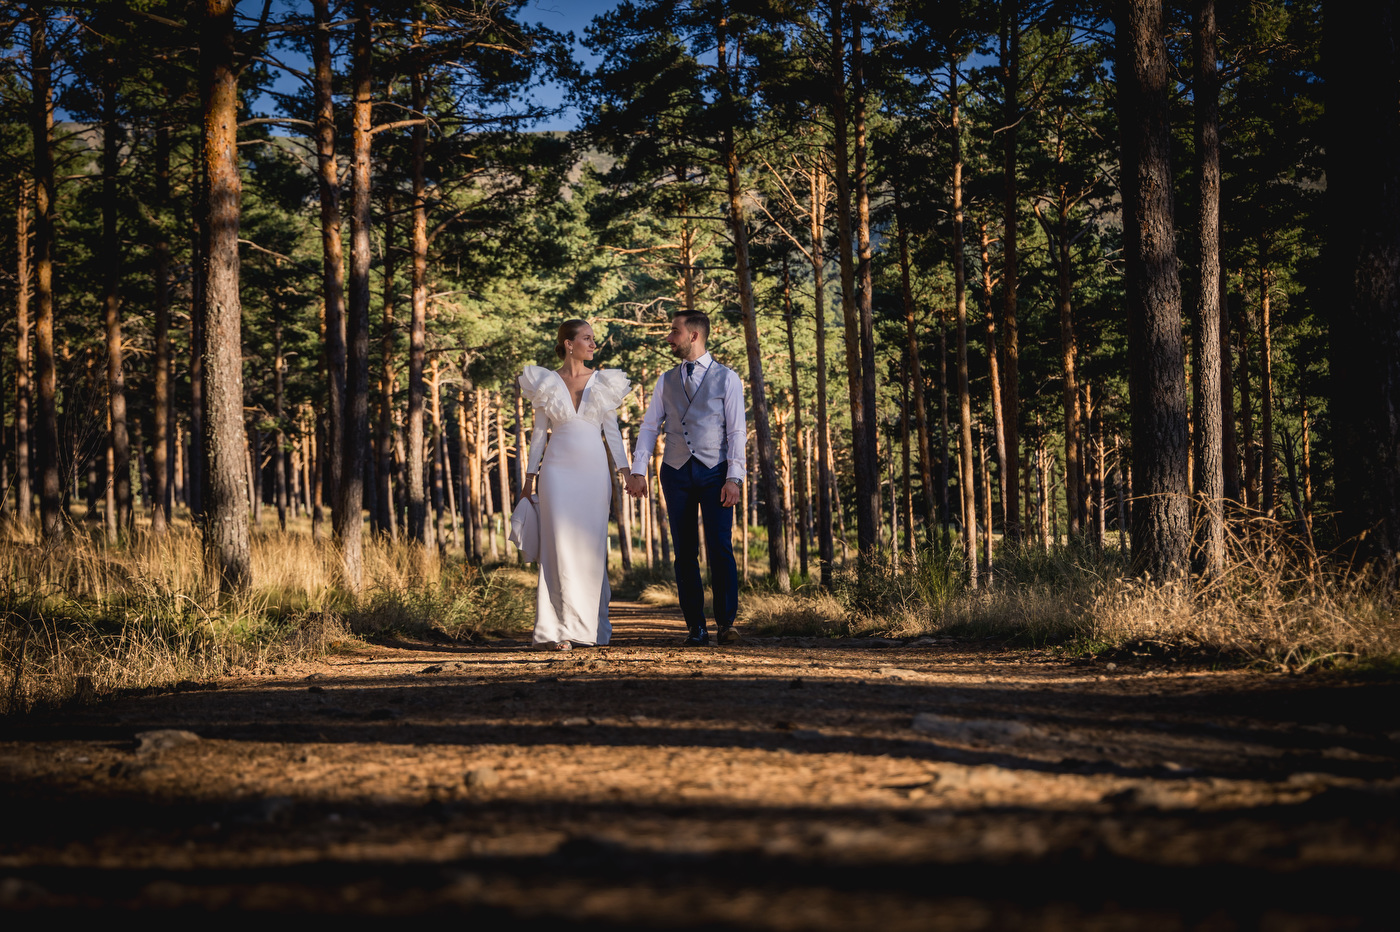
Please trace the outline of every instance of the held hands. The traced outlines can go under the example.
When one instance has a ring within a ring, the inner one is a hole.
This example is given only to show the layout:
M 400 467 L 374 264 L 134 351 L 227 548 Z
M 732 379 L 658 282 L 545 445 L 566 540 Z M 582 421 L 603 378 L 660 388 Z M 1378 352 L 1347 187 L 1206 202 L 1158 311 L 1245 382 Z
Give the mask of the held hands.
M 629 473 L 624 480 L 626 491 L 633 497 L 639 499 L 645 496 L 648 491 L 648 481 L 645 475 Z
M 739 483 L 730 479 L 723 484 L 720 494 L 720 501 L 721 507 L 727 508 L 735 506 L 739 504 L 741 500 L 741 489 Z

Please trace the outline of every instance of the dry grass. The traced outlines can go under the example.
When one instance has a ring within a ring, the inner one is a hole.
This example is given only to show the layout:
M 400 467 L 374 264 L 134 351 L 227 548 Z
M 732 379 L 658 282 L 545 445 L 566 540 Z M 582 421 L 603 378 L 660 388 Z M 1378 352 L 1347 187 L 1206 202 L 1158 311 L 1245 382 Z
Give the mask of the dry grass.
M 354 638 L 391 635 L 469 639 L 491 632 L 517 633 L 528 629 L 533 619 L 533 575 L 507 566 L 485 571 L 456 562 L 444 563 L 414 547 L 367 539 L 365 548 L 366 588 L 362 597 L 351 596 L 340 585 L 339 556 L 330 544 L 316 544 L 307 534 L 254 532 L 252 552 L 255 587 L 243 595 L 220 599 L 204 568 L 199 537 L 186 527 L 158 539 L 139 531 L 129 543 L 110 547 L 98 536 L 72 536 L 57 546 L 40 545 L 31 534 L 12 528 L 0 544 L 0 711 L 11 712 L 89 698 L 118 689 L 151 687 L 320 656 Z
M 1225 572 L 1217 577 L 1165 582 L 1133 577 L 1117 548 L 1099 550 L 1083 545 L 1002 549 L 991 584 L 969 591 L 946 554 L 928 557 L 914 570 L 873 572 L 860 587 L 852 577 L 843 579 L 833 595 L 807 591 L 788 596 L 765 593 L 746 593 L 741 604 L 741 616 L 757 633 L 805 635 L 875 633 L 902 638 L 930 634 L 969 637 L 993 637 L 1027 645 L 1060 645 L 1077 652 L 1129 649 L 1190 654 L 1228 663 L 1256 663 L 1273 669 L 1302 670 L 1319 664 L 1388 661 L 1400 655 L 1400 609 L 1394 576 L 1349 568 L 1342 561 L 1315 553 L 1309 542 L 1282 524 L 1261 519 L 1232 527 Z

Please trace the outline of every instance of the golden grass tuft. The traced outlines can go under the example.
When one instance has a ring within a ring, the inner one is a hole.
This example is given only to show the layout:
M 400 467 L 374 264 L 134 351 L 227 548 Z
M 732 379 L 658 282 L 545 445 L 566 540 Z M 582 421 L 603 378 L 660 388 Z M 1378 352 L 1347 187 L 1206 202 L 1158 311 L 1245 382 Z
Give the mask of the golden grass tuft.
M 98 534 L 75 533 L 57 545 L 39 544 L 31 532 L 10 527 L 0 543 L 0 709 L 7 713 L 92 697 L 119 689 L 152 687 L 317 657 L 357 637 L 396 636 L 472 639 L 488 633 L 521 633 L 532 625 L 535 576 L 511 566 L 485 570 L 440 558 L 413 546 L 368 538 L 365 543 L 366 586 L 357 598 L 342 588 L 338 554 L 331 544 L 314 542 L 307 533 L 255 531 L 252 540 L 254 588 L 234 597 L 220 597 L 205 567 L 198 533 L 183 526 L 158 539 L 141 530 L 121 545 L 110 545 Z
M 1320 664 L 1383 661 L 1400 656 L 1400 609 L 1395 578 L 1316 553 L 1309 539 L 1277 521 L 1255 519 L 1232 526 L 1225 571 L 1216 577 L 1162 582 L 1130 575 L 1125 556 L 1114 548 L 1095 549 L 1082 542 L 1045 548 L 1032 545 L 1002 548 L 990 583 L 972 591 L 961 584 L 955 557 L 927 554 L 915 568 L 873 570 L 862 583 L 844 576 L 832 594 L 808 591 L 787 595 L 748 591 L 741 600 L 741 617 L 756 633 L 802 635 L 882 634 L 897 637 L 928 635 L 996 638 L 1027 645 L 1057 644 L 1081 652 L 1134 648 L 1190 654 L 1232 664 L 1253 663 L 1273 669 L 1299 671 Z

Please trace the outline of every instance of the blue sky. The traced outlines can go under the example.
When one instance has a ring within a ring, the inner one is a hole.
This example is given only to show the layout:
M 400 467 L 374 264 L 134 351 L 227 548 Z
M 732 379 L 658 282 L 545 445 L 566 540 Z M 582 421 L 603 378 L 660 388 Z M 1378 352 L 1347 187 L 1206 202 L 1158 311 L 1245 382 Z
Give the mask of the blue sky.
M 618 0 L 529 0 L 519 11 L 519 17 L 523 22 L 538 23 L 560 33 L 572 33 L 575 38 L 575 57 L 587 64 L 592 64 L 595 59 L 579 43 L 585 29 L 595 16 L 616 7 Z M 533 128 L 541 130 L 568 130 L 577 127 L 578 114 L 567 110 L 558 117 L 538 124 Z M 309 62 L 301 49 L 286 48 L 280 53 L 290 66 L 302 69 L 308 68 Z M 560 104 L 563 99 L 562 89 L 548 86 L 536 91 L 536 98 L 545 104 Z M 299 82 L 295 76 L 284 75 L 274 79 L 273 86 L 281 91 L 294 92 Z M 309 3 L 304 0 L 279 0 L 280 13 L 298 9 L 309 13 Z M 259 110 L 270 112 L 274 106 L 271 98 L 263 98 L 258 105 Z M 245 1 L 244 14 L 260 12 L 261 5 Z

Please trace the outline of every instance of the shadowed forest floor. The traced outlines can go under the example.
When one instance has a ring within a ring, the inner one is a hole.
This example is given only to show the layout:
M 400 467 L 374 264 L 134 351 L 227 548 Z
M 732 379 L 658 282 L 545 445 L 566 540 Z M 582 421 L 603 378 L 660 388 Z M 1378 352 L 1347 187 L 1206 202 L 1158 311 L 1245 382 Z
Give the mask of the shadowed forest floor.
M 638 927 L 797 929 L 1314 929 L 1388 926 L 1400 865 L 1400 686 L 1392 678 L 1177 670 L 1178 664 L 1080 661 L 964 640 L 753 639 L 738 648 L 677 649 L 683 623 L 667 609 L 615 602 L 612 647 L 541 653 L 518 641 L 468 646 L 404 643 L 361 648 L 310 664 L 16 719 L 0 725 L 0 908 L 74 912 L 129 907 L 185 912 L 395 914 L 458 913 L 519 928 Z

